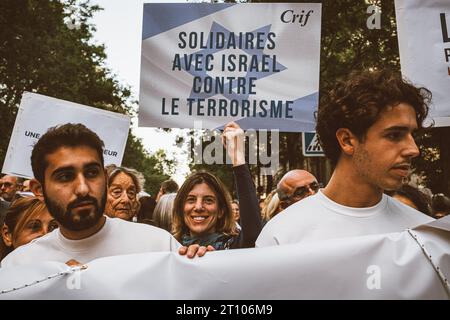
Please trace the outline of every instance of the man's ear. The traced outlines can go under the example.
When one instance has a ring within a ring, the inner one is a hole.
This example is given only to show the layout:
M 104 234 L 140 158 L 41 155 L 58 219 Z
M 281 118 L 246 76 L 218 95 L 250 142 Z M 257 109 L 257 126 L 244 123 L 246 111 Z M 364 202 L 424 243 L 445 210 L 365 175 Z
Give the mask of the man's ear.
M 343 153 L 347 155 L 353 155 L 355 148 L 356 144 L 358 141 L 357 137 L 348 129 L 346 128 L 339 128 L 336 132 L 336 137 L 339 144 L 341 148 Z
M 40 182 L 34 178 L 30 180 L 30 189 L 34 195 L 43 201 L 44 199 L 43 188 Z
M 1 236 L 5 245 L 8 247 L 11 247 L 12 245 L 12 235 L 10 231 L 9 233 L 9 229 L 6 224 L 3 224 L 2 228 L 1 226 Z

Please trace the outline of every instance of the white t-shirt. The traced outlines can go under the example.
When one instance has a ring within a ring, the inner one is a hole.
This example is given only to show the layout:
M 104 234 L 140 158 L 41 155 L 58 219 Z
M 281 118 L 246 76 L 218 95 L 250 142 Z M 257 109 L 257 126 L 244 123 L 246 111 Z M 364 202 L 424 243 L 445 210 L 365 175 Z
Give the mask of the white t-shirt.
M 434 220 L 434 219 L 384 194 L 380 202 L 373 207 L 361 208 L 354 208 L 341 205 L 331 200 L 319 189 L 318 193 L 292 205 L 277 215 L 266 224 L 256 242 L 256 247 L 264 247 L 276 245 L 323 240 L 328 239 L 386 233 L 399 232 Z
M 94 259 L 102 257 L 138 253 L 160 251 L 177 251 L 180 246 L 179 242 L 169 233 L 165 230 L 148 225 L 129 222 L 118 218 L 112 218 L 106 217 L 106 221 L 102 229 L 90 237 L 80 240 L 70 240 L 64 237 L 58 229 L 17 248 L 4 258 L 1 263 L 1 267 L 6 267 L 19 265 L 30 264 L 40 261 L 53 261 L 66 262 L 71 259 L 74 259 L 81 263 L 86 263 Z

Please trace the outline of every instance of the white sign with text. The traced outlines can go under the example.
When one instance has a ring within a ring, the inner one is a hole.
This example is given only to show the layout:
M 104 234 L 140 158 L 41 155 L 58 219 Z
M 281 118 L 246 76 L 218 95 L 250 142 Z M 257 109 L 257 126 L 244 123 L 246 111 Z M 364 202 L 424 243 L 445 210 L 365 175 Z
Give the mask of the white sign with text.
M 51 127 L 68 123 L 81 123 L 96 133 L 105 143 L 104 155 L 105 165 L 110 164 L 120 165 L 123 157 L 129 129 L 130 125 L 130 117 L 126 115 L 111 112 L 87 106 L 34 93 L 24 92 L 18 111 L 14 127 L 9 144 L 2 170 L 3 173 L 29 178 L 33 177 L 31 165 L 31 153 L 34 145 L 43 134 Z
M 448 91 L 450 87 L 450 0 L 395 0 L 400 57 L 402 74 L 416 85 L 425 87 L 432 92 L 432 107 L 429 114 L 429 120 L 434 120 L 435 126 L 450 126 L 450 105 L 448 97 Z
M 139 127 L 194 128 L 194 122 L 201 121 L 205 129 L 220 129 L 228 122 L 235 121 L 244 129 L 277 129 L 281 131 L 297 132 L 314 130 L 315 124 L 314 114 L 318 105 L 320 58 L 321 3 L 214 4 L 146 3 L 143 10 L 143 17 L 139 114 Z

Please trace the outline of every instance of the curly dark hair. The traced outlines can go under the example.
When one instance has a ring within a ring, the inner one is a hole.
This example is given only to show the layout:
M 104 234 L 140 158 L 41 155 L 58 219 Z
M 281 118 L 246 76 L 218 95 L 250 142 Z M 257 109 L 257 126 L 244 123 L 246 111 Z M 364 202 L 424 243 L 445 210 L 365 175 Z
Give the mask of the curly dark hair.
M 358 71 L 350 73 L 346 79 L 338 81 L 334 88 L 321 100 L 317 116 L 316 131 L 325 154 L 336 165 L 341 153 L 341 149 L 336 137 L 336 131 L 340 128 L 347 128 L 361 140 L 363 140 L 368 130 L 377 120 L 380 113 L 388 106 L 395 106 L 401 103 L 408 103 L 415 109 L 418 128 L 422 128 L 423 122 L 428 113 L 431 96 L 431 92 L 425 88 L 417 88 L 401 77 L 400 73 L 387 70 L 379 71 Z
M 44 182 L 44 176 L 45 170 L 48 165 L 46 160 L 46 156 L 51 153 L 64 146 L 74 147 L 82 145 L 83 146 L 88 146 L 97 151 L 102 166 L 104 165 L 103 150 L 104 146 L 104 142 L 99 138 L 97 134 L 82 124 L 76 124 L 68 123 L 66 124 L 49 128 L 45 134 L 37 141 L 33 148 L 31 158 L 31 163 L 34 176 L 42 185 Z

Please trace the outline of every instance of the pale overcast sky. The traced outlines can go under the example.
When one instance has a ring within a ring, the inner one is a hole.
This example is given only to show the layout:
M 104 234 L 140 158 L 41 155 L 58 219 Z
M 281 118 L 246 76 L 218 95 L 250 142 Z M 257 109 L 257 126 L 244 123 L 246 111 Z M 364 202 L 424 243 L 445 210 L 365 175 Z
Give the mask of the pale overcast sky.
M 96 13 L 91 21 L 96 26 L 97 31 L 94 36 L 97 43 L 103 43 L 106 48 L 107 59 L 106 61 L 107 65 L 117 76 L 117 78 L 121 83 L 130 85 L 136 101 L 139 97 L 140 65 L 141 35 L 143 3 L 157 2 L 161 3 L 165 1 L 133 0 L 91 0 L 91 4 L 98 4 L 105 10 Z M 174 157 L 179 160 L 179 166 L 176 175 L 172 177 L 178 182 L 182 182 L 184 177 L 188 172 L 187 160 L 180 150 L 175 145 L 175 135 L 179 132 L 176 128 L 173 133 L 158 132 L 154 129 L 150 128 L 137 128 L 137 119 L 133 119 L 133 131 L 138 137 L 142 138 L 144 145 L 148 151 L 154 152 L 160 149 L 164 149 L 169 157 Z M 188 2 L 184 0 L 172 0 L 166 2 Z

